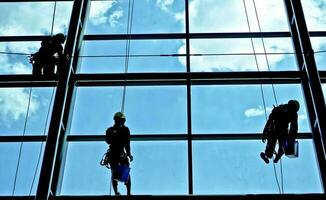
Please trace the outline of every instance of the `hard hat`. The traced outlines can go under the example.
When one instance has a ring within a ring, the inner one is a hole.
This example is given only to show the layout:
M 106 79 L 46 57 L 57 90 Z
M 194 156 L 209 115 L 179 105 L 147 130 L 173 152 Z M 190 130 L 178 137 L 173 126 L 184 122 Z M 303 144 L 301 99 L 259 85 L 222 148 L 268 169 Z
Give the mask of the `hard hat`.
M 300 108 L 300 103 L 296 100 L 289 100 L 288 103 L 288 105 L 294 109 L 296 113 Z
M 126 119 L 125 115 L 123 114 L 125 113 L 120 112 L 116 112 L 114 115 L 114 119 L 113 117 L 114 120 L 119 119 Z
M 53 37 L 61 43 L 64 43 L 65 39 L 66 39 L 64 35 L 65 34 L 59 33 L 57 34 Z

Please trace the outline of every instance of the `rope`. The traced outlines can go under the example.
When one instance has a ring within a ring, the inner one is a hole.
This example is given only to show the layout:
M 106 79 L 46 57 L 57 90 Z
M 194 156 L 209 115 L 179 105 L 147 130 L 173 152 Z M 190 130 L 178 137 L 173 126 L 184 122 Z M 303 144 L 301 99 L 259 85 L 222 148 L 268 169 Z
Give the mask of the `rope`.
M 38 168 L 40 163 L 41 157 L 43 151 L 44 142 L 42 141 L 38 156 L 37 163 L 34 173 L 30 189 L 29 194 L 30 197 L 32 192 L 32 191 L 35 181 L 37 173 Z M 48 121 L 49 116 L 52 103 L 54 95 L 55 88 L 53 88 L 50 101 L 49 103 L 49 107 L 47 112 L 45 124 L 43 132 L 43 137 L 46 133 L 46 132 Z M 54 4 L 52 20 L 51 29 L 51 37 L 53 34 L 54 27 L 55 15 L 56 11 L 57 1 L 55 1 Z
M 53 35 L 54 23 L 55 19 L 55 15 L 56 11 L 57 1 L 54 2 L 53 14 L 52 18 L 51 31 L 51 35 Z
M 130 44 L 131 38 L 131 34 L 133 18 L 134 4 L 134 0 L 129 1 L 128 13 L 127 28 L 127 32 L 128 38 L 126 42 L 126 50 L 125 65 L 125 69 L 124 74 L 125 72 L 125 78 L 124 82 L 125 82 L 123 89 L 122 100 L 121 108 L 121 112 L 124 112 L 125 103 L 126 91 L 126 89 L 127 75 L 129 64 Z
M 256 18 L 258 25 L 259 31 L 261 34 L 261 39 L 263 47 L 264 52 L 265 54 L 265 58 L 268 69 L 268 71 L 270 71 L 270 67 L 267 56 L 266 51 L 266 49 L 264 41 L 262 34 L 260 23 L 258 15 L 258 13 L 256 5 L 255 0 L 253 0 L 253 2 L 255 13 Z M 281 182 L 281 189 L 280 193 L 283 194 L 284 194 L 284 189 L 283 178 L 283 174 L 282 161 L 280 158 L 280 164 Z M 272 85 L 272 87 L 274 99 L 277 107 L 278 103 L 274 86 L 273 82 Z M 274 165 L 275 165 L 274 161 L 273 164 Z M 274 169 L 275 171 L 275 166 Z
M 282 164 L 282 160 L 280 157 L 280 165 L 281 179 L 281 184 L 282 194 L 284 194 L 284 189 L 283 176 L 283 169 Z
M 255 0 L 253 0 L 253 2 L 255 13 L 256 18 L 258 25 L 259 31 L 261 35 L 261 37 L 260 37 L 262 42 L 265 58 L 268 69 L 268 71 L 272 71 L 270 69 L 270 67 L 266 51 L 265 43 L 264 40 L 261 29 L 260 22 L 258 15 L 258 12 L 256 6 Z M 271 83 L 272 87 L 274 98 L 276 105 L 278 105 L 277 98 L 276 99 L 276 94 L 273 82 L 272 85 Z
M 260 86 L 261 94 L 264 108 L 265 118 L 267 122 L 267 111 L 266 106 L 265 97 L 262 85 L 261 83 Z M 275 178 L 280 195 L 281 194 L 282 194 L 281 186 L 280 185 L 276 171 L 275 163 L 273 161 L 273 166 Z M 251 31 L 250 24 L 246 5 L 245 0 L 243 0 L 243 3 L 245 11 L 247 23 L 249 31 L 250 33 Z M 251 43 L 254 54 L 256 65 L 258 72 L 260 71 L 257 59 L 257 55 L 255 51 L 254 42 L 253 44 L 253 40 L 251 37 Z M 270 71 L 269 64 L 266 52 L 266 48 L 265 47 L 263 39 L 262 41 L 264 49 L 264 53 L 266 61 L 268 66 L 268 70 Z M 257 18 L 258 24 L 259 24 L 258 14 L 255 6 L 256 20 Z M 274 85 L 273 87 L 273 91 L 276 104 L 277 104 L 276 96 L 274 90 Z M 259 29 L 261 33 L 260 25 L 259 25 Z M 254 4 L 255 5 L 255 4 L 254 0 L 253 0 Z M 283 182 L 282 183 L 282 188 L 283 186 Z M 283 180 L 283 178 L 281 179 Z
M 20 145 L 18 157 L 18 162 L 16 168 L 14 179 L 14 184 L 12 192 L 12 196 L 14 196 L 15 190 L 16 189 L 17 177 L 18 173 L 21 160 L 22 151 L 23 141 L 20 144 Z M 32 92 L 32 87 L 30 87 L 28 102 L 26 115 L 23 129 L 23 136 L 22 134 L 23 138 L 25 136 L 27 124 L 28 118 L 30 107 Z
M 276 170 L 275 163 L 273 162 L 274 175 L 275 177 L 278 188 L 280 194 L 282 194 L 281 186 L 280 186 L 277 173 Z
M 251 40 L 251 45 L 253 50 L 256 66 L 258 72 L 260 72 L 259 66 L 256 53 L 254 44 L 253 39 L 252 37 Z M 262 97 L 263 105 L 265 109 L 264 110 L 266 120 L 267 122 L 267 115 L 266 106 L 263 88 L 262 84 L 260 84 L 260 88 Z M 251 31 L 251 30 L 248 14 L 246 5 L 245 0 L 243 0 L 243 3 L 245 11 L 247 23 L 249 31 L 250 33 Z
M 30 189 L 29 196 L 31 196 L 32 191 L 34 184 L 36 178 L 37 170 L 38 169 L 41 158 L 44 142 L 42 142 L 41 145 L 41 147 L 39 151 L 37 164 L 36 167 L 35 171 L 34 172 L 32 183 Z M 48 111 L 47 112 L 45 124 L 43 132 L 43 137 L 46 133 L 46 131 L 48 123 L 49 116 L 52 103 L 54 95 L 55 88 L 53 88 L 52 94 L 50 99 Z

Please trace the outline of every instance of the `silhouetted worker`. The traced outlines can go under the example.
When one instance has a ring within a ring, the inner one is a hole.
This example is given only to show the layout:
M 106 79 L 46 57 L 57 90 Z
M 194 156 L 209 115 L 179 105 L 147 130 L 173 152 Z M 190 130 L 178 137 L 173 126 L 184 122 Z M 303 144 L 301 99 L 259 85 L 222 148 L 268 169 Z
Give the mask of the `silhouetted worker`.
M 267 163 L 269 163 L 269 159 L 271 159 L 273 155 L 276 143 L 278 140 L 278 151 L 273 162 L 277 163 L 278 161 L 287 149 L 286 148 L 292 145 L 294 146 L 295 138 L 298 131 L 298 122 L 297 124 L 298 115 L 297 113 L 300 107 L 299 102 L 295 100 L 291 100 L 286 104 L 280 105 L 274 108 L 273 109 L 265 126 L 263 131 L 263 135 L 262 140 L 264 143 L 267 138 L 267 143 L 266 147 L 265 152 L 261 152 L 260 157 Z M 288 131 L 288 126 L 290 123 L 290 128 Z M 289 146 L 287 145 L 284 144 L 289 144 Z
M 115 121 L 114 125 L 106 130 L 106 141 L 109 145 L 109 162 L 111 170 L 112 175 L 111 180 L 112 178 L 112 183 L 115 195 L 120 195 L 117 187 L 118 185 L 117 176 L 119 176 L 119 169 L 118 169 L 121 165 L 125 165 L 129 168 L 129 160 L 132 161 L 134 157 L 131 155 L 130 144 L 130 133 L 129 128 L 124 125 L 126 119 L 125 115 L 121 112 L 117 112 L 114 116 L 114 121 Z M 131 195 L 131 180 L 130 175 L 125 182 L 126 187 L 127 191 L 127 195 Z
M 54 75 L 55 71 L 55 65 L 62 61 L 63 57 L 63 49 L 62 45 L 65 41 L 65 36 L 61 33 L 60 33 L 53 36 L 47 38 L 42 41 L 41 44 L 39 51 L 31 55 L 30 59 L 30 63 L 34 64 L 33 65 L 33 74 L 36 75 L 41 75 L 43 70 L 43 74 L 49 76 Z

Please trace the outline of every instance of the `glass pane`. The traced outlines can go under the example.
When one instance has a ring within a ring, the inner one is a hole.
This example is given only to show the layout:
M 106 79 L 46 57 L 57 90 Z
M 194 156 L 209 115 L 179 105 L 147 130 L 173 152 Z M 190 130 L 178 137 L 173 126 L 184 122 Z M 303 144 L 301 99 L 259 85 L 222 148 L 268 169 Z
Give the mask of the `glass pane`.
M 311 41 L 312 47 L 315 53 L 315 58 L 318 70 L 326 70 L 326 38 L 324 37 L 311 37 Z
M 30 96 L 30 88 L 0 88 L 0 135 L 40 135 L 47 134 L 48 126 L 48 122 L 46 125 L 47 117 L 49 123 L 50 114 L 52 113 L 53 93 L 53 88 L 32 88 L 31 97 Z M 24 128 L 29 101 L 30 97 L 30 103 L 26 125 L 25 134 L 24 132 Z
M 189 12 L 190 32 L 248 32 L 249 29 L 246 17 L 245 4 L 251 31 L 254 32 L 259 31 L 259 28 L 253 1 L 246 1 L 230 0 L 227 1 L 223 0 L 207 0 L 203 1 L 197 0 L 191 0 L 189 6 Z M 287 19 L 285 13 L 284 5 L 282 0 L 266 0 L 262 1 L 255 1 L 259 22 L 261 27 L 261 31 L 288 31 Z M 209 8 L 209 12 L 207 12 L 207 8 Z M 279 13 L 276 15 L 273 13 Z
M 261 133 L 266 123 L 265 112 L 262 99 L 261 89 L 259 85 L 231 85 L 227 86 L 192 86 L 192 125 L 194 134 L 209 133 Z M 299 126 L 299 132 L 308 132 L 310 129 L 307 118 L 306 110 L 302 92 L 300 85 L 292 85 L 274 85 L 276 95 L 278 104 L 285 104 L 291 99 L 296 99 L 300 102 L 301 106 L 299 113 L 298 112 L 299 118 L 298 122 Z M 271 85 L 263 85 L 264 96 L 266 104 L 267 116 L 271 111 L 275 102 Z
M 0 143 L 0 157 L 1 161 L 0 166 L 0 195 L 5 196 L 20 196 L 35 195 L 38 182 L 41 165 L 43 157 L 43 153 L 44 145 L 40 143 L 33 142 L 23 143 L 22 148 L 18 171 L 16 177 L 16 171 L 18 163 L 19 151 L 22 143 L 17 142 L 13 143 Z M 15 181 L 15 176 L 16 178 L 16 184 Z M 38 161 L 40 162 L 38 166 Z
M 272 163 L 267 164 L 260 158 L 259 153 L 264 150 L 265 146 L 260 140 L 254 141 L 197 141 L 193 142 L 194 193 L 197 194 L 262 194 L 275 194 L 279 193 L 278 187 L 276 182 Z M 307 193 L 323 193 L 312 142 L 311 140 L 299 140 L 299 157 L 290 159 L 286 156 L 282 157 L 283 183 L 284 193 L 296 194 Z M 280 162 L 275 165 L 280 187 L 282 187 L 280 166 Z
M 325 1 L 315 0 L 301 0 L 303 8 L 305 18 L 309 31 L 325 31 L 326 29 L 326 22 L 325 10 L 326 3 Z
M 170 141 L 168 142 L 132 142 L 131 146 L 131 150 L 134 160 L 131 164 L 132 194 L 186 194 L 188 190 L 187 175 L 187 153 L 186 142 L 176 142 Z M 77 142 L 69 144 L 61 194 L 64 195 L 103 195 L 114 194 L 113 189 L 110 190 L 110 182 L 111 172 L 106 168 L 100 165 L 99 163 L 103 154 L 106 150 L 107 146 L 104 142 Z M 119 183 L 119 190 L 122 194 L 126 194 L 124 183 Z M 165 167 L 161 167 L 163 162 Z
M 128 20 L 129 15 L 131 16 L 129 22 L 131 25 L 131 33 L 175 33 L 184 31 L 183 20 L 184 22 L 184 1 L 179 0 L 177 1 L 158 1 L 138 0 L 134 1 L 122 0 L 103 1 L 97 1 L 91 2 L 91 7 L 90 16 L 87 25 L 87 34 L 127 34 Z
M 185 50 L 181 48 L 184 42 L 183 40 L 134 40 L 130 41 L 130 48 L 128 61 L 126 58 L 126 40 L 115 40 L 113 41 L 84 41 L 84 50 L 82 58 L 81 73 L 125 73 L 125 68 L 127 68 L 127 72 L 180 72 L 185 71 Z M 177 54 L 183 54 L 178 57 Z
M 127 120 L 126 124 L 130 129 L 132 134 L 182 134 L 186 133 L 186 86 L 150 86 L 139 87 L 133 86 L 131 87 L 127 87 L 126 92 L 125 111 Z M 113 117 L 114 113 L 121 110 L 123 87 L 96 87 L 92 88 L 86 87 L 79 87 L 77 92 L 71 131 L 72 134 L 104 134 L 106 129 L 113 124 Z
M 252 47 L 251 39 L 195 39 L 191 40 L 191 58 L 191 70 L 197 72 L 204 72 L 235 71 L 259 71 L 267 71 L 269 70 L 276 71 L 298 70 L 292 46 L 291 38 L 263 38 L 265 39 L 257 38 L 253 39 L 254 49 Z
M 53 19 L 54 7 L 56 7 L 55 17 L 54 22 L 53 33 L 59 33 L 57 32 L 67 33 L 71 11 L 72 6 L 72 2 L 57 2 L 56 4 L 53 2 L 21 2 L 17 3 L 0 3 L 1 10 L 0 15 L 0 19 L 7 19 L 1 21 L 0 36 L 6 36 L 29 35 L 47 35 L 51 34 L 52 24 Z
M 31 74 L 32 72 L 32 66 L 29 62 L 29 60 L 28 56 L 33 53 L 37 52 L 40 47 L 40 42 L 0 42 L 0 63 L 1 67 L 0 70 L 0 74 Z

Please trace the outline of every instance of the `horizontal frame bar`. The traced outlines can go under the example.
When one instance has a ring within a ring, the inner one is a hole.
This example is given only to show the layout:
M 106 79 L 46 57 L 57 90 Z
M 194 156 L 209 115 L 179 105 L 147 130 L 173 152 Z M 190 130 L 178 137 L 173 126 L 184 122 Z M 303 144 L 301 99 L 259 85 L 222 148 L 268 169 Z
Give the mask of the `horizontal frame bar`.
M 227 134 L 194 134 L 190 136 L 186 134 L 168 134 L 162 135 L 164 134 L 157 135 L 153 134 L 139 135 L 131 135 L 131 140 L 134 141 L 163 141 L 188 140 L 188 136 L 190 140 L 224 140 L 259 140 L 262 138 L 262 134 L 258 133 L 248 133 L 238 134 L 229 133 Z M 105 141 L 105 136 L 103 135 L 70 135 L 68 136 L 67 137 L 67 141 L 70 142 L 79 142 L 100 141 Z M 310 133 L 299 133 L 297 138 L 300 139 L 312 139 L 312 134 Z
M 215 84 L 219 85 L 234 84 L 273 84 L 271 83 L 280 84 L 290 84 L 301 83 L 301 73 L 298 71 L 277 71 L 273 72 L 194 72 L 188 73 L 184 72 L 170 73 L 127 73 L 127 80 L 125 80 L 126 74 L 122 73 L 110 74 L 77 74 L 75 80 L 77 86 L 121 86 L 125 85 L 132 86 L 163 85 L 185 85 L 187 78 L 192 80 L 192 85 L 210 85 Z M 42 77 L 37 77 L 30 75 L 12 74 L 14 75 L 0 75 L 0 88 L 9 87 L 56 87 L 58 78 L 57 74 L 52 78 Z M 322 83 L 326 83 L 326 71 L 319 71 L 320 78 Z
M 281 72 L 194 72 L 188 73 L 184 72 L 170 73 L 134 73 L 122 74 L 76 74 L 76 86 L 121 86 L 125 85 L 129 86 L 152 85 L 185 85 L 187 80 L 191 80 L 192 85 L 205 85 L 218 84 L 222 85 L 229 84 L 263 84 L 280 83 L 278 84 L 287 83 L 301 83 L 301 72 L 297 71 L 285 71 Z
M 57 85 L 58 75 L 55 75 L 51 78 L 43 76 L 38 76 L 30 75 L 15 74 L 11 75 L 0 75 L 0 88 L 7 87 L 56 87 Z
M 84 38 L 85 41 L 104 40 L 128 40 L 126 39 L 135 40 L 144 40 L 167 39 L 187 39 L 187 33 L 165 33 L 163 34 L 129 34 L 131 35 L 125 34 L 107 34 L 85 35 Z M 221 38 L 219 39 L 228 38 L 276 38 L 291 37 L 291 32 L 240 32 L 234 33 L 190 33 L 189 36 L 190 39 L 214 39 Z M 41 41 L 49 35 L 37 35 L 33 36 L 29 35 L 24 36 L 0 36 L 0 42 L 18 42 L 37 41 Z M 326 31 L 310 31 L 310 37 L 326 37 Z
M 307 200 L 305 199 L 321 200 L 325 199 L 326 195 L 324 194 L 319 194 L 314 193 L 310 194 L 253 194 L 231 195 L 159 195 L 133 195 L 132 198 L 134 200 Z M 89 195 L 85 196 L 75 196 L 64 195 L 60 196 L 51 197 L 52 200 L 109 200 L 107 199 L 116 200 L 131 200 L 130 196 L 111 196 L 107 195 L 93 196 Z M 0 196 L 0 200 L 33 200 L 36 196 Z
M 47 137 L 48 136 L 36 135 L 30 135 L 26 136 L 26 135 L 24 136 L 0 136 L 0 142 L 45 142 Z
M 262 133 L 229 133 L 227 134 L 194 134 L 190 136 L 190 137 L 186 134 L 149 134 L 135 135 L 131 135 L 131 141 L 169 141 L 184 140 L 188 140 L 188 136 L 190 140 L 258 140 L 262 138 Z M 45 142 L 47 137 L 42 135 L 29 135 L 27 136 L 0 136 L 0 143 L 3 142 Z M 68 142 L 84 142 L 101 141 L 105 141 L 105 135 L 70 135 L 66 137 Z M 298 134 L 297 139 L 312 139 L 312 133 L 304 132 Z

